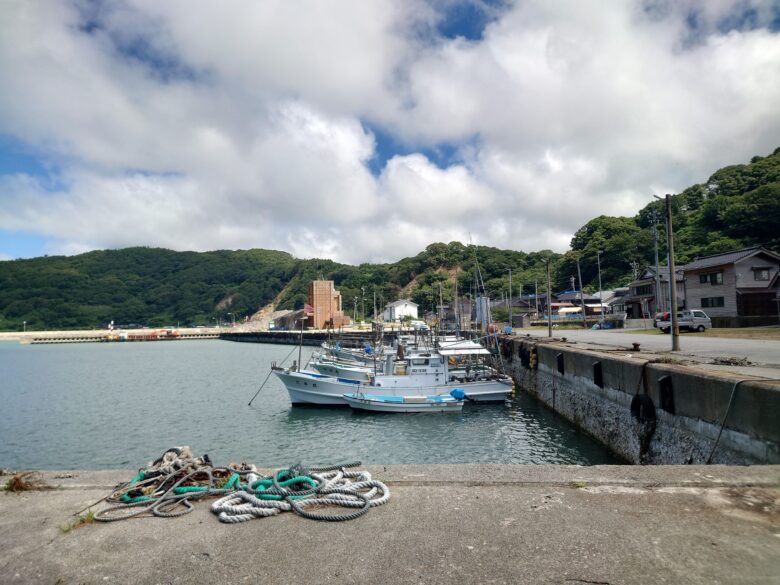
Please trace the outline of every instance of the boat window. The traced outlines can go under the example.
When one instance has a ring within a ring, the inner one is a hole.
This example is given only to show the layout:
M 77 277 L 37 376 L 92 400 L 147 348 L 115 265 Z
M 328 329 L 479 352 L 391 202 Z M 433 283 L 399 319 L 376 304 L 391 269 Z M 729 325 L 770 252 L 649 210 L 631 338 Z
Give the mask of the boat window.
M 429 365 L 429 360 L 427 359 L 412 359 L 411 362 L 413 366 Z

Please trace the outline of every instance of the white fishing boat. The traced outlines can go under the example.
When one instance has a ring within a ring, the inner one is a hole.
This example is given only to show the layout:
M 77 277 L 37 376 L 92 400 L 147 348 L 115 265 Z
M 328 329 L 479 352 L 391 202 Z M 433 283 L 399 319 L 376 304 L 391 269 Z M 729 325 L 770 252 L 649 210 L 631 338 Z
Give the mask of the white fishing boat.
M 347 393 L 343 395 L 344 400 L 354 409 L 376 412 L 393 413 L 418 413 L 461 412 L 464 402 L 463 392 L 456 389 L 449 395 L 407 396 L 399 396 L 356 393 Z
M 368 380 L 373 372 L 373 367 L 361 364 L 357 362 L 330 358 L 323 354 L 313 354 L 311 359 L 305 368 L 310 371 L 313 370 L 321 374 L 328 376 L 358 381 L 364 381 Z M 385 368 L 385 364 L 382 364 L 381 368 Z
M 489 356 L 490 352 L 478 344 L 470 341 L 452 343 L 430 352 L 415 352 L 401 359 L 386 355 L 384 368 L 375 375 L 371 373 L 368 380 L 358 380 L 337 376 L 330 376 L 318 372 L 284 369 L 274 366 L 273 371 L 285 386 L 293 405 L 313 404 L 335 406 L 348 404 L 343 395 L 357 393 L 407 397 L 413 396 L 446 395 L 458 387 L 464 391 L 466 399 L 476 402 L 502 402 L 511 394 L 513 387 L 512 379 L 491 369 L 469 371 L 458 366 L 449 371 L 451 358 L 456 364 L 459 359 L 469 358 L 476 364 L 477 358 Z
M 344 360 L 366 365 L 372 364 L 377 359 L 382 359 L 385 352 L 383 346 L 379 346 L 375 348 L 370 343 L 364 343 L 361 348 L 342 346 L 341 342 L 330 343 L 326 341 L 321 346 L 326 354 L 338 360 Z

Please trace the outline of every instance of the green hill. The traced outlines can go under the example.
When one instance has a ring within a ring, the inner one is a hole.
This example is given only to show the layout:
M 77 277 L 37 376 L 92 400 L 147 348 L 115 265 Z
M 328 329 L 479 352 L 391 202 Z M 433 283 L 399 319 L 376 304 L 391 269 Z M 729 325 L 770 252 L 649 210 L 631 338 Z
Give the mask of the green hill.
M 31 330 L 99 327 L 112 320 L 118 325 L 139 324 L 151 326 L 211 324 L 216 320 L 240 320 L 277 299 L 277 308 L 301 309 L 306 299 L 308 283 L 315 278 L 333 279 L 343 296 L 345 310 L 353 312 L 356 300 L 361 313 L 371 314 L 375 292 L 378 307 L 402 296 L 409 296 L 427 310 L 436 306 L 440 292 L 446 302 L 453 298 L 456 278 L 460 295 L 474 295 L 476 258 L 490 296 L 496 298 L 508 292 L 508 267 L 513 269 L 513 295 L 533 293 L 535 280 L 543 291 L 546 259 L 553 260 L 555 290 L 568 289 L 579 258 L 586 291 L 598 289 L 598 251 L 604 289 L 627 284 L 634 271 L 653 261 L 652 217 L 655 212 L 660 220 L 659 254 L 665 258 L 664 216 L 663 201 L 653 201 L 632 218 L 601 216 L 586 223 L 573 237 L 570 251 L 563 255 L 547 251 L 528 253 L 483 246 L 466 246 L 458 242 L 432 244 L 419 254 L 393 263 L 352 266 L 321 259 L 299 260 L 284 252 L 265 250 L 216 251 L 201 253 L 148 248 L 96 251 L 70 257 L 58 256 L 0 262 L 0 330 L 21 330 L 24 321 Z M 672 198 L 677 262 L 685 262 L 699 256 L 757 244 L 780 251 L 780 147 L 770 157 L 754 157 L 749 164 L 729 166 L 715 172 L 706 182 L 691 186 Z
M 780 147 L 767 157 L 754 156 L 749 164 L 728 166 L 717 171 L 703 183 L 694 185 L 672 197 L 673 225 L 675 240 L 675 258 L 678 263 L 685 263 L 697 257 L 760 244 L 780 253 Z M 651 229 L 653 214 L 659 219 L 659 262 L 666 265 L 665 203 L 655 199 L 632 218 L 601 216 L 590 221 L 576 232 L 571 243 L 571 247 L 558 266 L 558 285 L 562 286 L 570 274 L 576 273 L 576 258 L 580 258 L 583 282 L 592 289 L 597 285 L 597 251 L 601 250 L 602 281 L 604 289 L 624 285 L 633 275 L 633 266 L 640 268 L 653 262 L 653 241 Z

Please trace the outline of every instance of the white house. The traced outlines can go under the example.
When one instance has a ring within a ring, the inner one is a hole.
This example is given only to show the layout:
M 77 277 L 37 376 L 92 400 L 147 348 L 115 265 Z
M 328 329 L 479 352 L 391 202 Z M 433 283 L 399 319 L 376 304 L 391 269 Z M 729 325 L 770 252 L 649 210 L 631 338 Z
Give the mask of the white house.
M 406 316 L 410 316 L 413 320 L 418 318 L 418 304 L 413 302 L 409 299 L 402 299 L 397 301 L 387 304 L 383 312 L 383 321 L 388 322 L 398 321 Z

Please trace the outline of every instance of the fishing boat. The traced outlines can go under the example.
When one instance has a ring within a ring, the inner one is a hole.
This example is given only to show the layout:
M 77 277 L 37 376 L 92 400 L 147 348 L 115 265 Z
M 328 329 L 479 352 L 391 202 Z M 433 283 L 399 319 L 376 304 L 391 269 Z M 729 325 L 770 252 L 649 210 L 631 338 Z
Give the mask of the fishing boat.
M 461 389 L 454 389 L 449 395 L 407 396 L 382 395 L 358 393 L 347 393 L 343 395 L 344 400 L 354 409 L 376 412 L 393 413 L 417 413 L 460 412 L 463 406 L 465 395 Z
M 374 370 L 372 367 L 355 361 L 339 359 L 330 357 L 324 354 L 319 354 L 315 353 L 307 365 L 305 369 L 310 371 L 313 370 L 324 375 L 339 378 L 343 378 L 358 381 L 364 381 L 369 379 Z M 383 363 L 382 368 L 386 367 Z
M 404 397 L 417 396 L 447 395 L 456 388 L 463 389 L 466 399 L 476 402 L 500 402 L 505 400 L 513 390 L 512 379 L 491 369 L 480 370 L 460 367 L 457 360 L 469 359 L 476 365 L 479 359 L 490 355 L 489 351 L 475 342 L 461 341 L 429 351 L 415 351 L 403 357 L 385 356 L 382 370 L 375 369 L 366 380 L 349 379 L 340 375 L 332 376 L 317 372 L 272 366 L 272 370 L 285 386 L 293 405 L 311 404 L 333 406 L 347 405 L 344 394 L 373 394 Z M 450 372 L 451 363 L 456 364 Z

